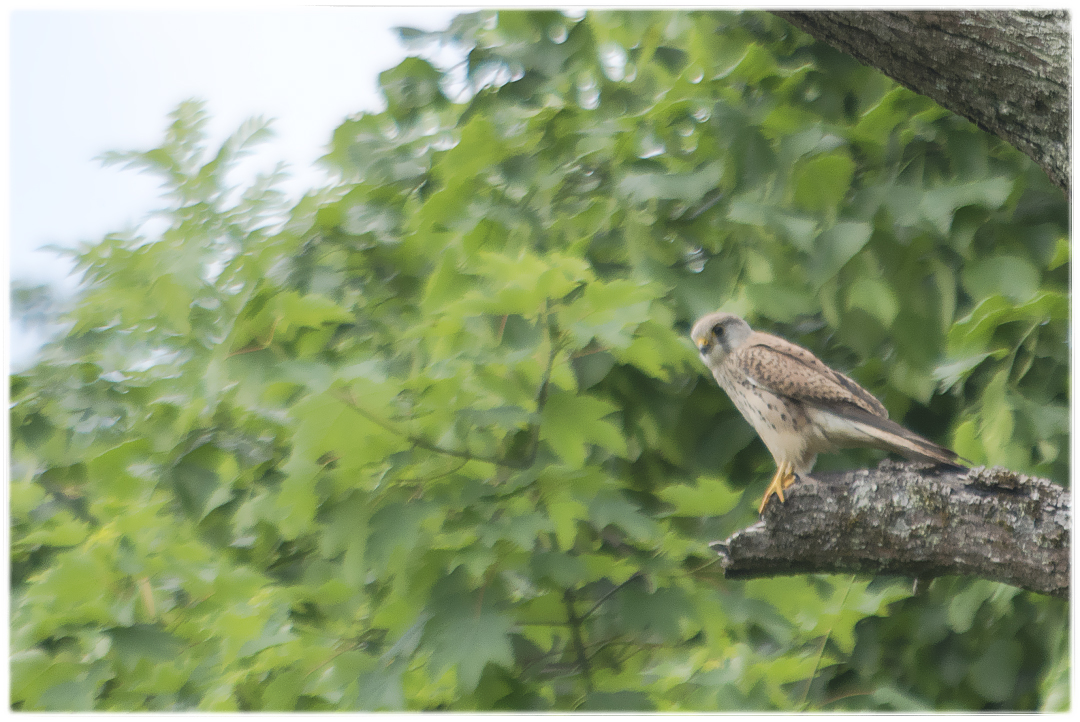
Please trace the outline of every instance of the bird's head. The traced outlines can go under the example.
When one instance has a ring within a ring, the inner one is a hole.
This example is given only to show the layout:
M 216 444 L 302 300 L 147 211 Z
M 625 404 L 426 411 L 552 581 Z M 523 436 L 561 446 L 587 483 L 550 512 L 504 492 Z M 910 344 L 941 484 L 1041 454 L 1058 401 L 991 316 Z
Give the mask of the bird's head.
M 750 326 L 742 319 L 732 314 L 718 311 L 705 315 L 694 324 L 690 335 L 698 349 L 703 361 L 711 367 L 722 362 L 727 355 L 742 344 L 752 332 Z

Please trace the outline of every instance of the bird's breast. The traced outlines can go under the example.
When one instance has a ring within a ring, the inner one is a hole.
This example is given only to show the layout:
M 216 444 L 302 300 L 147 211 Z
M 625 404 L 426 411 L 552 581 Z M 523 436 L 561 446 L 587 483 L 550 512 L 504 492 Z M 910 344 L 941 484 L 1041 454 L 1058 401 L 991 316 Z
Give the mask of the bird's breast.
M 810 469 L 818 452 L 826 450 L 827 441 L 819 436 L 803 405 L 791 399 L 777 395 L 757 384 L 745 374 L 722 367 L 714 376 L 738 410 L 760 437 L 778 464 L 785 461 L 791 464 L 798 473 L 807 473 Z

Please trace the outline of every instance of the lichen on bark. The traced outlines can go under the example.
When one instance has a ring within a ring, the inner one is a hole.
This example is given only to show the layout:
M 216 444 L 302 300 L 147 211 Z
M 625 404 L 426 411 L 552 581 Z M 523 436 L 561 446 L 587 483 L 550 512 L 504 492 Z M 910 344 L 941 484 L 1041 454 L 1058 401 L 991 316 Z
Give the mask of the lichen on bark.
M 806 476 L 788 490 L 786 503 L 770 502 L 759 522 L 712 546 L 720 555 L 726 576 L 733 578 L 827 572 L 903 575 L 923 579 L 949 575 L 972 575 L 1055 596 L 1067 596 L 1069 584 L 1069 543 L 1071 496 L 1067 489 L 1045 479 L 1020 474 L 1000 467 L 957 470 L 886 460 L 876 469 Z

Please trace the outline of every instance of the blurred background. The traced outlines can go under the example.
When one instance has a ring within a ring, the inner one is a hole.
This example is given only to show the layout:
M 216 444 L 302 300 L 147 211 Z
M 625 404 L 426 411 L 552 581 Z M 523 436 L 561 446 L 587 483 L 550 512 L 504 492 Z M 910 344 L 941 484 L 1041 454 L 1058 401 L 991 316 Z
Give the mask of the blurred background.
M 73 291 L 72 262 L 44 246 L 74 247 L 78 242 L 95 242 L 107 233 L 146 225 L 161 191 L 157 179 L 116 166 L 103 166 L 99 156 L 108 151 L 152 147 L 167 124 L 166 116 L 183 100 L 196 97 L 206 101 L 211 143 L 220 142 L 246 118 L 259 115 L 272 119 L 275 136 L 239 172 L 239 178 L 286 161 L 289 177 L 281 187 L 293 196 L 326 181 L 316 159 L 324 154 L 334 128 L 349 114 L 386 108 L 377 86 L 377 74 L 396 65 L 409 54 L 394 29 L 400 25 L 428 30 L 442 29 L 461 8 L 417 7 L 286 7 L 256 12 L 241 9 L 179 11 L 33 9 L 31 5 L 10 14 L 10 129 L 11 135 L 10 278 L 16 289 L 48 286 L 54 300 Z M 9 358 L 12 369 L 27 367 L 46 336 L 40 291 L 18 296 L 12 310 Z M 454 49 L 430 47 L 420 52 L 445 68 L 458 62 Z
M 1069 602 L 986 579 L 940 576 L 915 595 L 910 577 L 824 574 L 728 580 L 709 544 L 759 521 L 758 501 L 775 462 L 702 365 L 687 333 L 697 316 L 720 307 L 809 348 L 879 397 L 896 420 L 973 461 L 1069 484 L 1069 202 L 1041 169 L 1016 149 L 765 11 L 319 10 L 252 13 L 17 13 L 12 19 L 13 312 L 29 326 L 55 330 L 34 358 L 35 337 L 24 329 L 9 380 L 10 706 L 19 711 L 601 710 L 730 711 L 1068 710 L 1071 703 Z M 823 455 L 813 473 L 873 466 L 880 452 Z M 33 250 L 48 243 L 69 249 L 83 279 L 75 289 L 61 260 Z M 257 115 L 273 119 L 278 139 L 268 142 Z M 278 160 L 292 173 L 276 192 Z

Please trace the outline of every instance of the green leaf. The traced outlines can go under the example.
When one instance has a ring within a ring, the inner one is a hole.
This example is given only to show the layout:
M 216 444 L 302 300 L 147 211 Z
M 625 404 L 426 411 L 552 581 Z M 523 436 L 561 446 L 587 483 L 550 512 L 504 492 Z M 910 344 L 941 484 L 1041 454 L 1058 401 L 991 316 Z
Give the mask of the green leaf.
M 452 170 L 454 178 L 466 178 L 471 177 L 497 164 L 505 155 L 504 144 L 494 124 L 485 116 L 475 115 L 461 129 L 460 140 L 456 146 L 447 152 L 446 161 L 440 167 Z
M 552 520 L 559 549 L 566 550 L 573 548 L 577 533 L 578 522 L 589 519 L 589 510 L 585 503 L 566 494 L 546 500 L 546 506 L 549 518 Z
M 1056 242 L 1053 256 L 1047 265 L 1047 270 L 1053 270 L 1063 265 L 1069 261 L 1071 257 L 1071 248 L 1068 239 L 1059 236 Z
M 379 86 L 387 102 L 390 115 L 401 122 L 413 119 L 419 110 L 425 108 L 439 108 L 448 102 L 440 88 L 441 73 L 426 60 L 415 57 L 408 57 L 394 68 L 379 74 Z
M 170 660 L 180 653 L 183 647 L 182 641 L 157 625 L 145 624 L 137 624 L 129 627 L 117 627 L 107 630 L 112 644 L 112 650 L 124 660 L 127 665 L 132 666 L 140 660 Z
M 976 260 L 965 266 L 961 277 L 965 288 L 972 297 L 981 300 L 998 294 L 1016 303 L 1022 303 L 1030 300 L 1040 291 L 1039 274 L 1033 264 L 1018 256 L 999 255 Z
M 692 172 L 680 174 L 664 173 L 629 173 L 619 181 L 619 190 L 633 202 L 642 202 L 654 199 L 666 199 L 681 200 L 685 202 L 695 202 L 719 185 L 724 167 L 718 162 L 711 162 Z
M 633 583 L 621 588 L 615 597 L 615 605 L 619 615 L 626 627 L 644 634 L 646 638 L 674 641 L 682 637 L 681 619 L 692 615 L 692 608 L 684 592 L 680 589 L 674 587 L 660 588 L 651 593 L 644 589 L 642 584 Z
M 978 303 L 969 314 L 955 323 L 948 336 L 949 346 L 954 353 L 981 351 L 985 349 L 996 329 L 1003 324 L 1016 320 L 1024 320 L 1043 322 L 1067 317 L 1068 309 L 1068 298 L 1063 294 L 1052 292 L 1041 294 L 1027 303 L 1019 305 L 1012 303 L 1000 295 L 991 296 Z
M 642 513 L 637 506 L 617 492 L 603 488 L 588 504 L 589 520 L 599 528 L 611 525 L 616 526 L 630 537 L 643 544 L 653 543 L 659 537 L 659 527 L 650 517 Z
M 370 513 L 365 496 L 361 493 L 355 491 L 343 501 L 335 504 L 323 529 L 323 547 L 328 557 L 343 551 L 342 568 L 343 581 L 350 587 L 357 589 L 363 585 L 368 569 L 365 560 L 369 532 L 368 525 L 368 517 Z
M 531 555 L 530 563 L 538 579 L 549 579 L 560 587 L 572 587 L 587 578 L 587 569 L 580 558 L 569 554 L 554 552 L 545 552 L 541 551 Z M 559 541 L 561 548 L 571 548 L 573 540 L 572 535 L 568 540 L 562 537 Z M 580 505 L 579 510 L 585 512 L 584 506 Z M 576 525 L 576 518 L 573 523 Z
M 357 700 L 356 709 L 365 710 L 400 710 L 406 707 L 406 700 L 402 684 L 402 675 L 407 664 L 406 660 L 398 660 L 384 668 L 378 667 L 369 672 L 362 673 L 358 678 L 357 687 Z
M 847 155 L 839 152 L 816 156 L 806 160 L 799 165 L 795 179 L 795 203 L 808 211 L 827 212 L 834 212 L 848 193 L 855 170 L 855 162 Z
M 894 128 L 909 119 L 911 115 L 908 105 L 912 99 L 918 97 L 913 91 L 903 87 L 896 87 L 884 95 L 877 104 L 866 111 L 853 128 L 853 136 L 858 142 L 871 143 L 882 146 L 887 142 Z
M 751 43 L 747 48 L 745 53 L 738 63 L 727 72 L 723 77 L 730 76 L 748 84 L 755 84 L 777 72 L 776 61 L 774 55 L 757 43 Z
M 728 218 L 733 221 L 750 225 L 768 227 L 781 234 L 797 248 L 808 253 L 812 252 L 814 239 L 818 230 L 818 222 L 805 214 L 795 213 L 776 208 L 772 203 L 764 203 L 750 197 L 743 196 L 733 198 L 728 208 Z
M 744 288 L 750 306 L 761 316 L 782 322 L 792 322 L 799 314 L 812 313 L 815 305 L 811 295 L 805 291 L 789 284 L 775 283 L 749 285 Z
M 570 466 L 579 467 L 586 461 L 586 444 L 593 443 L 616 455 L 624 456 L 628 453 L 625 439 L 616 426 L 604 418 L 616 410 L 613 405 L 598 398 L 586 395 L 580 395 L 554 388 L 550 393 L 541 412 L 541 426 L 540 439 L 548 444 Z
M 622 349 L 631 344 L 633 331 L 648 315 L 648 308 L 656 293 L 654 288 L 638 283 L 620 280 L 605 283 L 597 281 L 587 285 L 580 297 L 559 309 L 557 315 L 560 325 L 568 331 L 577 347 L 582 348 L 595 339 L 607 348 Z
M 987 699 L 994 702 L 1002 702 L 1010 698 L 1022 664 L 1022 646 L 1017 640 L 998 639 L 991 642 L 970 668 L 967 679 L 977 692 Z
M 894 292 L 888 285 L 878 278 L 864 276 L 857 279 L 850 285 L 847 295 L 847 308 L 860 308 L 866 311 L 880 322 L 886 328 L 890 327 L 900 311 L 899 302 Z
M 469 291 L 476 280 L 461 272 L 461 261 L 455 249 L 448 249 L 441 257 L 435 270 L 428 278 L 423 305 L 427 313 L 434 314 Z
M 280 319 L 278 333 L 285 333 L 296 327 L 309 327 L 316 328 L 326 323 L 344 323 L 352 320 L 352 316 L 344 309 L 330 299 L 318 294 L 301 295 L 294 292 L 287 292 L 274 297 L 273 304 Z
M 456 668 L 459 689 L 470 691 L 476 688 L 485 666 L 489 663 L 508 666 L 514 661 L 509 636 L 514 623 L 511 618 L 495 610 L 466 586 L 463 572 L 459 569 L 436 583 L 432 591 L 432 599 L 435 605 L 432 616 L 424 629 L 423 646 L 430 650 L 433 678 L 449 667 Z
M 1012 190 L 1013 184 L 1009 178 L 997 177 L 949 187 L 933 189 L 924 195 L 919 206 L 922 215 L 943 235 L 947 234 L 952 223 L 954 212 L 963 206 L 974 205 L 980 206 L 993 210 L 1002 206 Z
M 742 492 L 731 490 L 723 480 L 714 478 L 698 478 L 696 485 L 674 485 L 663 488 L 658 493 L 661 499 L 674 506 L 673 514 L 679 516 L 719 516 L 727 513 L 735 507 L 741 498 Z
M 808 265 L 808 273 L 811 283 L 816 287 L 829 280 L 865 246 L 870 239 L 872 228 L 870 223 L 851 221 L 843 221 L 822 232 L 815 242 L 815 253 Z
M 986 458 L 983 444 L 974 420 L 969 419 L 958 426 L 953 435 L 953 442 L 950 448 L 956 451 L 962 458 L 966 458 L 974 463 L 979 463 Z
M 368 565 L 379 573 L 384 573 L 401 561 L 419 544 L 424 543 L 424 538 L 420 533 L 422 524 L 437 511 L 430 505 L 417 501 L 406 504 L 398 503 L 384 505 L 372 514 L 369 524 L 370 531 L 364 557 Z
M 607 692 L 596 691 L 588 693 L 576 711 L 586 711 L 607 712 L 624 711 L 641 713 L 655 710 L 656 708 L 646 693 L 632 690 L 623 690 L 619 691 Z
M 46 498 L 46 492 L 39 485 L 27 482 L 13 482 L 9 488 L 9 509 L 13 521 L 24 518 Z
M 934 377 L 940 381 L 943 389 L 951 388 L 985 360 L 995 355 L 988 352 L 985 352 L 939 365 L 934 369 Z

